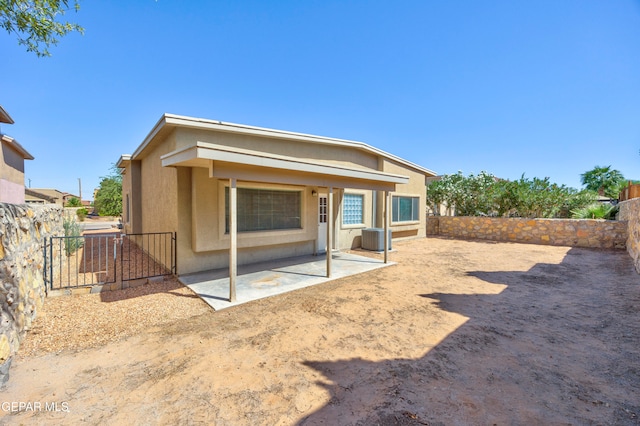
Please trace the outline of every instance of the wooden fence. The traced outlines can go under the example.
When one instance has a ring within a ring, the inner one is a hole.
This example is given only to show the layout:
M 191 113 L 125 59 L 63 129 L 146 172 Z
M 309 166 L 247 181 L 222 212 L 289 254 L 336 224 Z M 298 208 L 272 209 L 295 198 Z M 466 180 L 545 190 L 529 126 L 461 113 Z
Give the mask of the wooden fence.
M 640 198 L 640 184 L 632 184 L 630 180 L 628 184 L 620 193 L 619 196 L 619 200 L 620 202 L 635 198 Z

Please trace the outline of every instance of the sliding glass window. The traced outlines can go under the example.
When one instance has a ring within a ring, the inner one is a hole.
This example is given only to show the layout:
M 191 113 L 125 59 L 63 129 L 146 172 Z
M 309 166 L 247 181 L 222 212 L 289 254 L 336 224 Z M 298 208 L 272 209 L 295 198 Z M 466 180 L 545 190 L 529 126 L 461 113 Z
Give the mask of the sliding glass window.
M 408 222 L 419 221 L 419 197 L 393 196 L 392 199 L 392 222 Z

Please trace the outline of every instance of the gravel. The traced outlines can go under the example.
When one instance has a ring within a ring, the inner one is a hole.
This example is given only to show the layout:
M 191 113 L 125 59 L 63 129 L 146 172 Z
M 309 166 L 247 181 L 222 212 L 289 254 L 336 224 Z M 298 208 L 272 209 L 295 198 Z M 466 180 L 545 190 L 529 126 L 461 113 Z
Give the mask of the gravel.
M 19 348 L 18 357 L 29 357 L 64 351 L 77 351 L 110 343 L 155 327 L 196 316 L 214 312 L 211 308 L 189 289 L 172 277 L 162 281 L 126 289 L 95 294 L 72 295 L 46 298 L 44 304 Z

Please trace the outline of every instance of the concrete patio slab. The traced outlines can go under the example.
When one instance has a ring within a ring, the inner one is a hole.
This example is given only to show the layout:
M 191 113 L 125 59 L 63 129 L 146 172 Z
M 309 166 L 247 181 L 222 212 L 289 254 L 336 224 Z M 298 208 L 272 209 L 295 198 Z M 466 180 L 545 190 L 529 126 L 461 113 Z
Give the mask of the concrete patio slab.
M 322 256 L 304 256 L 243 266 L 239 266 L 236 287 L 236 302 L 229 302 L 229 274 L 228 269 L 213 270 L 178 276 L 179 281 L 193 291 L 215 310 L 219 310 L 251 301 L 272 296 L 341 278 L 396 264 L 391 262 L 385 264 L 382 260 L 374 259 L 349 253 L 335 252 L 332 255 L 332 274 L 331 278 L 326 278 L 326 257 Z

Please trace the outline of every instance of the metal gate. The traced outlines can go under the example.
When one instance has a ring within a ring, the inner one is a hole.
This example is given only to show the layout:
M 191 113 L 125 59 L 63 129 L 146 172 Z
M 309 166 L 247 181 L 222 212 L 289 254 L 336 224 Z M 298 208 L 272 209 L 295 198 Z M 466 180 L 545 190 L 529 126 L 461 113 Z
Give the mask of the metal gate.
M 45 239 L 44 248 L 44 278 L 46 289 L 51 290 L 93 286 L 175 274 L 176 270 L 176 234 L 171 232 L 164 233 L 128 234 L 117 233 L 62 237 L 50 237 Z
M 121 280 L 124 282 L 138 279 L 155 277 L 166 275 L 172 275 L 176 273 L 176 234 L 171 232 L 165 232 L 163 233 L 122 234 L 120 255 L 121 263 Z

